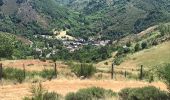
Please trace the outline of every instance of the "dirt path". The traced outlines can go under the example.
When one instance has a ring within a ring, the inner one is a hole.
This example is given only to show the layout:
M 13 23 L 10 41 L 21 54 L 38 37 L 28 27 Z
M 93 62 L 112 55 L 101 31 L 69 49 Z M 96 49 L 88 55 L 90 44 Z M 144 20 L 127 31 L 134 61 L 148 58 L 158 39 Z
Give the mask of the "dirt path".
M 43 87 L 44 87 L 50 91 L 54 91 L 60 94 L 65 95 L 69 92 L 74 92 L 82 88 L 92 87 L 93 86 L 102 87 L 106 89 L 110 89 L 116 92 L 120 91 L 121 89 L 129 87 L 133 88 L 136 87 L 140 87 L 152 85 L 163 90 L 166 90 L 166 86 L 162 83 L 161 82 L 157 82 L 150 84 L 146 82 L 132 81 L 122 81 L 104 80 L 97 80 L 99 81 L 93 80 L 51 80 L 53 81 L 49 81 L 42 83 Z M 14 85 L 10 85 L 2 86 L 1 84 L 0 89 L 0 96 L 1 100 L 20 100 L 25 96 L 29 96 L 30 94 L 31 96 L 30 91 L 31 84 L 25 83 L 24 84 Z

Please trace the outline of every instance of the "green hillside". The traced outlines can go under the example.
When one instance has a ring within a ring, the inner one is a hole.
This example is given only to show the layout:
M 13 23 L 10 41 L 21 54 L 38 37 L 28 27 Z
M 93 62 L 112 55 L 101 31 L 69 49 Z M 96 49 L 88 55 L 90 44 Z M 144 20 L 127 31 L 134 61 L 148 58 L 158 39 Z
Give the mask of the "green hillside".
M 170 47 L 170 41 L 168 42 L 166 42 L 162 44 L 146 50 L 142 51 L 141 51 L 130 56 L 129 55 L 129 60 L 127 60 L 127 62 L 131 60 L 132 62 L 130 63 L 133 63 L 139 66 L 140 65 L 142 64 L 146 66 L 154 66 L 162 64 L 169 63 L 170 59 L 170 51 L 169 53 Z
M 100 36 L 104 39 L 108 38 L 111 39 L 116 39 L 127 34 L 137 33 L 145 29 L 150 26 L 157 24 L 161 22 L 165 22 L 170 21 L 170 0 L 155 0 L 157 1 L 149 0 L 112 0 L 54 0 L 1 0 L 0 11 L 0 31 L 18 34 L 22 34 L 30 37 L 34 34 L 51 34 L 54 28 L 58 30 L 66 28 L 70 30 L 69 33 L 70 34 L 77 37 L 82 37 L 87 38 L 95 36 L 96 37 Z
M 129 34 L 133 33 L 137 33 L 143 30 L 144 30 L 150 26 L 155 25 L 161 22 L 168 22 L 170 19 L 170 10 L 169 6 L 170 2 L 169 0 L 144 0 L 122 0 L 114 1 L 108 5 L 107 0 L 99 0 L 95 1 L 93 0 L 84 8 L 83 12 L 86 16 L 87 15 L 88 20 L 90 20 L 91 24 L 90 24 L 93 29 L 94 30 L 103 34 L 104 36 L 113 38 L 118 35 Z
M 53 29 L 55 28 L 59 30 L 65 28 L 76 27 L 80 24 L 79 14 L 69 10 L 69 9 L 59 6 L 59 4 L 54 0 L 30 0 L 8 0 L 4 1 L 2 0 L 3 2 L 1 6 L 0 7 L 0 14 L 1 18 L 0 23 L 0 31 L 11 33 L 20 34 L 21 34 L 32 37 L 31 36 L 34 34 L 51 34 Z

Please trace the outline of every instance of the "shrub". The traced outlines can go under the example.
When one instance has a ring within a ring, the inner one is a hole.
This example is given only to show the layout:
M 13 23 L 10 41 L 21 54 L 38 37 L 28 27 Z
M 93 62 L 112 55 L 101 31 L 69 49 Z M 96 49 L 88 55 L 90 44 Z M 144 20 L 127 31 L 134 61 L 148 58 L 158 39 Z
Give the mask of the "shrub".
M 91 64 L 76 64 L 78 65 L 74 65 L 72 66 L 72 70 L 78 77 L 82 76 L 86 77 L 90 77 L 96 72 L 96 68 Z
M 25 77 L 34 78 L 35 76 L 39 76 L 43 78 L 45 78 L 51 80 L 55 74 L 53 69 L 48 70 L 46 69 L 42 70 L 44 71 L 37 72 L 35 71 L 31 72 L 27 72 L 26 70 L 25 74 L 26 72 L 26 76 L 24 75 L 24 71 L 20 69 L 12 68 L 6 68 L 4 69 L 3 70 L 3 77 L 4 79 L 15 80 L 20 83 L 22 83 L 25 78 Z
M 85 89 L 81 89 L 76 93 L 68 93 L 65 98 L 65 100 L 92 100 L 96 99 L 94 100 L 102 99 L 111 98 L 112 96 L 116 96 L 116 92 L 115 94 L 114 92 L 110 90 L 106 90 L 102 88 L 96 87 L 92 87 L 90 88 Z
M 160 43 L 156 40 L 155 39 L 152 43 L 152 45 L 156 46 L 157 45 Z
M 127 48 L 128 47 L 131 47 L 132 45 L 132 43 L 130 41 L 126 43 Z
M 51 70 L 44 69 L 44 70 L 39 73 L 39 74 L 42 78 L 51 79 L 52 79 L 54 75 L 55 75 L 54 70 L 50 69 Z
M 134 51 L 138 51 L 141 50 L 141 46 L 140 43 L 137 43 L 134 48 L 136 50 Z
M 139 88 L 135 88 L 131 89 L 133 88 L 128 88 L 121 90 L 121 92 L 119 94 L 120 99 L 123 100 L 169 100 L 169 98 L 166 92 L 162 91 L 161 91 L 158 89 L 152 86 L 148 86 L 148 87 Z
M 71 93 L 73 92 L 69 93 L 65 96 L 65 100 L 79 100 L 75 98 L 77 98 L 75 93 Z
M 49 92 L 43 89 L 42 85 L 41 84 L 40 82 L 38 85 L 36 85 L 32 86 L 31 91 L 33 96 L 31 98 L 27 97 L 24 98 L 24 100 L 58 100 L 62 97 L 60 95 L 54 92 Z
M 170 64 L 165 64 L 163 70 L 162 68 L 160 75 L 161 73 L 161 77 L 165 80 L 165 82 L 169 91 L 170 93 Z
M 43 94 L 43 100 L 59 100 L 60 96 L 60 95 L 54 92 L 47 92 Z
M 108 62 L 103 63 L 106 65 L 108 65 Z
M 3 77 L 6 79 L 15 80 L 20 83 L 22 83 L 25 77 L 24 76 L 24 71 L 19 69 L 13 68 L 5 68 L 3 71 Z
M 144 49 L 148 47 L 148 46 L 147 42 L 142 42 L 141 46 L 143 50 Z
M 116 65 L 120 65 L 124 60 L 126 56 L 125 54 L 117 56 L 116 57 L 114 60 L 114 64 Z

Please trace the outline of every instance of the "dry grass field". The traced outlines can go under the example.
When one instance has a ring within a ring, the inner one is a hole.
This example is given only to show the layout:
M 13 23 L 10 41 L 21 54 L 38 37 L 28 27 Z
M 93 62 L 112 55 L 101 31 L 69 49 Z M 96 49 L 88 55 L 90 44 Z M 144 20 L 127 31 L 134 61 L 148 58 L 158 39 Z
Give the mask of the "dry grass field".
M 101 87 L 106 89 L 110 89 L 116 92 L 120 91 L 121 89 L 129 87 L 130 88 L 140 87 L 149 86 L 157 86 L 155 87 L 159 88 L 163 90 L 166 90 L 166 86 L 162 83 L 160 82 L 156 82 L 149 84 L 151 83 L 136 81 L 123 81 L 105 80 L 97 80 L 99 81 L 93 80 L 61 80 L 55 79 L 55 80 L 43 82 L 42 84 L 45 89 L 48 89 L 48 91 L 54 91 L 64 96 L 65 95 L 70 92 L 75 92 L 80 89 L 85 88 L 96 86 L 97 87 Z M 1 100 L 23 100 L 21 99 L 25 96 L 31 96 L 30 89 L 32 85 L 33 84 L 25 83 L 24 84 L 10 85 L 0 86 L 0 96 Z
M 48 61 L 44 62 L 37 59 L 38 60 L 31 59 L 29 60 L 10 60 L 0 61 L 1 64 L 2 62 L 4 68 L 5 67 L 10 67 L 14 68 L 23 69 L 23 66 L 25 66 L 25 69 L 28 71 L 42 71 L 44 69 L 50 69 L 54 68 L 54 63 L 52 61 Z M 68 65 L 65 65 L 61 62 L 59 61 L 55 63 L 57 63 L 57 67 L 60 68 L 58 69 L 66 67 Z

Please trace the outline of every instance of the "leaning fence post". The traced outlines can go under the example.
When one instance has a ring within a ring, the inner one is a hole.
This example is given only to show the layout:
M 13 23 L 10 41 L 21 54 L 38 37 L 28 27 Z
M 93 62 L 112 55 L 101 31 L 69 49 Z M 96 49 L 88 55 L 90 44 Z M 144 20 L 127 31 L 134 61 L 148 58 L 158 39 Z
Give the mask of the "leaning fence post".
M 113 79 L 114 75 L 114 63 L 112 63 L 111 74 L 111 79 Z
M 2 67 L 2 63 L 0 63 L 0 80 L 2 80 L 3 71 L 1 70 L 3 70 Z
M 141 65 L 140 73 L 140 77 L 139 77 L 141 81 L 143 78 L 143 65 Z
M 54 74 L 57 79 L 57 65 L 55 61 L 54 70 Z

